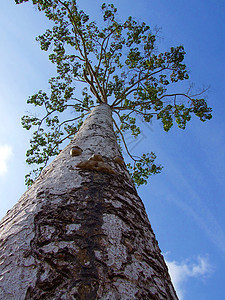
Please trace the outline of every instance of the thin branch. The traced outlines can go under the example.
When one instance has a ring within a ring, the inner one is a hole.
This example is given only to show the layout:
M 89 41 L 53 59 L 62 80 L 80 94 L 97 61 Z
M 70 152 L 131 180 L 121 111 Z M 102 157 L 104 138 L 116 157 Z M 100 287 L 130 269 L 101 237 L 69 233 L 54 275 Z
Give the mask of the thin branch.
M 72 26 L 73 26 L 75 36 L 73 37 L 75 37 L 76 45 L 80 53 L 84 60 L 85 60 L 85 56 L 81 50 L 78 40 L 76 36 L 77 32 L 77 28 L 75 24 L 73 16 L 68 6 L 69 5 L 67 5 L 60 0 L 58 0 L 61 5 L 65 7 L 69 14 Z M 79 31 L 78 34 L 79 36 Z
M 191 97 L 194 97 L 199 96 L 206 92 L 208 89 L 209 91 L 210 86 L 208 86 L 208 87 L 203 89 L 201 92 L 191 95 Z M 187 92 L 187 94 L 188 94 L 188 93 Z
M 147 113 L 142 112 L 137 110 L 133 108 L 129 109 L 130 108 L 125 108 L 121 107 L 119 108 L 115 107 L 114 109 L 123 110 L 131 110 L 133 112 L 137 112 L 135 113 L 140 114 L 144 116 L 151 114 L 152 115 L 158 115 L 158 113 L 151 112 Z
M 106 51 L 108 44 L 109 38 L 110 36 L 113 32 L 112 32 L 108 34 L 103 40 L 101 44 L 99 43 L 101 46 L 100 54 L 99 58 L 99 62 L 97 68 L 96 67 L 96 72 L 98 72 L 103 56 L 103 50 Z M 105 48 L 104 49 L 104 44 L 107 39 L 108 39 L 107 43 Z M 115 30 L 116 30 L 115 28 L 114 32 Z
M 187 98 L 192 101 L 193 99 L 189 96 L 187 94 L 181 93 L 175 93 L 173 94 L 167 94 L 160 97 L 159 96 L 159 100 L 160 100 L 166 97 L 183 96 Z
M 91 92 L 92 92 L 94 96 L 98 99 L 100 103 L 102 102 L 100 97 L 99 96 L 99 95 L 93 83 L 93 80 L 89 80 L 89 78 L 88 78 L 85 70 L 84 69 L 83 74 L 85 79 L 88 84 L 89 84 Z
M 55 146 L 51 149 L 52 151 L 58 146 L 60 145 L 58 144 L 62 144 L 61 143 L 75 133 L 73 132 L 69 134 L 58 142 L 56 142 Z M 48 155 L 45 160 L 44 165 L 40 167 L 41 169 L 38 174 L 38 177 L 42 172 L 43 170 L 46 166 L 49 160 L 50 156 Z
M 58 0 L 61 5 L 65 7 L 69 14 L 74 30 L 76 42 L 77 45 L 81 55 L 84 59 L 86 63 L 87 69 L 90 75 L 92 75 L 95 79 L 96 83 L 103 98 L 105 101 L 104 96 L 104 94 L 100 85 L 97 77 L 90 63 L 88 58 L 86 45 L 85 40 L 81 32 L 78 28 L 75 21 L 73 16 L 68 6 L 60 0 Z M 76 39 L 76 35 L 77 33 L 80 38 L 82 43 L 84 54 L 82 52 L 80 48 L 79 49 L 79 44 L 77 38 Z M 99 101 L 102 102 L 102 100 L 98 97 Z M 86 81 L 90 84 L 90 80 Z M 85 80 L 87 79 L 87 75 L 86 74 Z M 96 96 L 97 98 L 97 93 L 95 89 Z M 93 89 L 93 83 L 91 86 L 92 86 Z
M 43 122 L 47 117 L 53 113 L 54 113 L 58 110 L 56 109 L 55 109 L 50 112 L 49 113 L 46 107 L 47 114 L 39 121 L 41 122 L 38 127 L 37 131 L 39 132 L 40 129 Z M 65 107 L 67 106 L 62 106 Z
M 63 124 L 77 120 L 82 117 L 80 116 L 77 117 L 69 120 L 66 120 L 59 124 L 57 129 L 59 130 Z M 88 112 L 83 115 L 85 116 L 90 113 Z
M 188 98 L 192 103 L 193 99 L 191 97 L 196 96 L 197 94 L 190 97 L 186 94 L 182 93 L 175 93 L 173 94 L 167 94 L 162 96 L 157 99 L 158 100 L 160 100 L 166 97 L 185 96 L 184 97 Z M 132 110 L 135 108 L 125 108 L 121 107 L 113 106 L 113 111 L 114 109 L 121 110 Z M 138 103 L 138 102 L 135 103 L 135 107 L 141 105 L 150 104 L 153 102 L 151 101 L 148 101 L 144 102 L 139 103 L 141 102 Z M 150 112 L 150 114 L 156 114 L 157 116 L 157 113 Z
M 136 162 L 137 161 L 141 159 L 139 158 L 141 157 L 136 156 L 132 156 L 128 149 L 127 145 L 126 144 L 125 138 L 124 138 L 123 134 L 117 125 L 114 119 L 113 118 L 113 122 L 115 126 L 120 134 L 124 145 L 128 155 L 130 156 L 130 158 Z M 135 159 L 134 157 L 138 157 L 139 159 Z
M 45 119 L 51 115 L 52 113 L 56 113 L 57 111 L 57 109 L 56 109 L 52 110 L 53 111 L 47 113 L 40 121 L 41 122 L 38 127 L 37 131 L 39 131 L 41 127 L 41 126 Z M 73 107 L 74 109 L 74 105 L 63 105 L 65 106 L 61 106 L 66 108 L 69 107 Z M 83 115 L 86 115 L 87 113 L 88 115 L 89 111 L 87 108 L 81 108 L 83 109 L 87 111 L 88 111 L 86 114 Z M 75 118 L 77 119 L 80 117 Z
M 90 75 L 92 75 L 95 79 L 96 83 L 101 94 L 103 99 L 106 101 L 103 102 L 107 102 L 106 99 L 104 99 L 104 94 L 100 85 L 97 77 L 96 74 L 93 69 L 89 61 L 87 51 L 85 40 L 81 32 L 78 28 L 69 8 L 66 4 L 61 2 L 61 0 L 58 0 L 67 10 L 69 14 L 72 21 L 72 24 L 74 28 L 75 32 L 75 34 L 77 33 L 80 37 L 81 39 L 84 52 L 84 56 L 81 54 L 84 58 L 86 63 L 87 69 Z M 101 103 L 103 101 L 98 97 Z M 90 85 L 90 80 L 88 82 Z M 87 76 L 84 78 L 87 79 Z M 96 95 L 95 95 L 96 97 L 98 96 Z M 93 83 L 92 86 L 93 88 Z M 78 41 L 77 42 L 78 44 Z M 96 90 L 95 91 L 96 93 Z
M 96 74 L 93 69 L 89 61 L 87 52 L 86 43 L 84 38 L 81 32 L 78 28 L 75 21 L 74 22 L 74 18 L 69 8 L 66 4 L 61 2 L 61 0 L 58 0 L 67 10 L 70 16 L 71 21 L 75 31 L 75 35 L 77 34 L 80 36 L 84 52 L 84 56 L 83 53 L 81 54 L 84 59 L 86 63 L 87 69 L 90 75 L 92 75 L 95 79 L 97 85 L 102 96 L 104 97 L 104 95 L 102 91 L 102 89 L 100 85 L 97 77 Z M 87 79 L 87 75 L 86 74 L 85 80 Z M 88 80 L 89 85 L 90 84 L 90 80 Z M 100 102 L 102 102 L 101 99 L 100 100 L 99 98 Z M 93 89 L 93 85 L 92 83 L 92 87 Z M 77 41 L 76 41 L 77 43 L 79 42 Z M 96 97 L 98 96 L 96 95 L 95 95 Z M 95 91 L 96 93 L 96 90 Z
M 72 99 L 70 100 L 75 100 L 82 104 L 83 104 L 83 101 L 76 98 L 71 98 L 68 100 Z
M 124 119 L 122 122 L 120 114 L 116 111 L 114 111 L 118 116 L 120 120 L 121 124 L 125 124 L 129 126 L 130 128 L 130 124 L 124 121 Z M 130 112 L 127 114 L 126 115 L 127 118 L 132 112 L 133 111 Z
M 166 69 L 164 68 L 161 69 L 150 74 L 147 73 L 146 75 L 140 78 L 130 86 L 126 88 L 120 96 L 116 98 L 112 105 L 110 106 L 113 107 L 116 105 L 120 104 L 126 96 L 127 95 L 131 92 L 128 91 L 131 90 L 134 86 L 147 79 L 153 75 L 154 75 L 161 72 L 162 71 Z M 133 92 L 135 89 L 137 88 L 133 89 Z
M 98 72 L 103 56 L 103 49 L 106 53 L 106 49 L 107 49 L 110 36 L 120 27 L 123 27 L 120 25 L 117 27 L 106 36 L 103 40 L 101 44 L 101 48 L 100 53 L 99 62 L 97 67 L 96 72 Z M 107 39 L 107 41 L 106 45 L 104 48 L 104 44 Z
M 62 142 L 68 138 L 72 135 L 76 133 L 77 132 L 73 132 L 69 134 L 58 142 L 57 145 L 51 150 L 54 150 L 56 146 L 57 146 L 62 143 Z
M 77 58 L 84 62 L 85 60 L 85 59 L 80 57 L 76 55 L 73 55 L 73 57 Z

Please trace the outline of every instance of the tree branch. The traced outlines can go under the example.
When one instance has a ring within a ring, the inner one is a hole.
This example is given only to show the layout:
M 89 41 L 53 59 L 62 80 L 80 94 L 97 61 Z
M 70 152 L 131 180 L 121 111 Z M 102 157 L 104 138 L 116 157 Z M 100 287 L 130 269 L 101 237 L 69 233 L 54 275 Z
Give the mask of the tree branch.
M 106 36 L 103 40 L 101 44 L 101 48 L 100 52 L 99 61 L 96 71 L 97 72 L 98 72 L 101 62 L 103 55 L 102 56 L 103 50 L 103 48 L 105 52 L 106 51 L 108 44 L 110 36 L 120 27 L 121 27 L 121 25 L 117 27 Z M 104 44 L 107 39 L 107 43 L 105 48 L 104 49 Z
M 61 127 L 63 124 L 77 120 L 82 117 L 80 116 L 77 117 L 69 120 L 66 120 L 64 121 L 58 125 L 57 130 L 59 131 Z M 83 115 L 85 116 L 90 113 L 88 112 Z
M 166 69 L 164 68 L 163 68 L 159 70 L 150 74 L 147 73 L 146 75 L 140 78 L 130 86 L 126 88 L 120 96 L 116 98 L 114 102 L 112 103 L 111 107 L 115 107 L 113 106 L 120 104 L 122 101 L 130 92 L 129 90 L 131 90 L 134 86 L 147 79 L 153 75 L 154 75 L 161 72 L 162 71 Z M 132 91 L 136 90 L 136 88 L 132 90 Z
M 124 145 L 128 155 L 129 155 L 132 160 L 136 162 L 137 161 L 140 159 L 140 158 L 137 156 L 132 156 L 128 149 L 128 148 L 126 144 L 125 138 L 124 138 L 123 134 L 117 125 L 114 119 L 113 118 L 113 122 L 115 126 L 120 134 Z M 139 158 L 139 159 L 136 159 L 133 157 L 137 157 Z

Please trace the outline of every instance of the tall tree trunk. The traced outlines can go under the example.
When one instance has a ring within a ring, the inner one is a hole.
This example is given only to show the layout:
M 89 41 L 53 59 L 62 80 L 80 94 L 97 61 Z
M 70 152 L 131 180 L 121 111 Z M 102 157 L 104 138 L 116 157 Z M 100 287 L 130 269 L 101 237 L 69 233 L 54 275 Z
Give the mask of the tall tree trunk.
M 172 285 L 168 271 L 149 222 L 142 202 L 135 189 L 125 166 L 114 158 L 120 154 L 113 129 L 111 111 L 109 105 L 103 104 L 96 107 L 88 117 L 74 139 L 45 170 L 11 210 L 6 215 L 0 223 L 0 299 L 88 299 L 178 299 Z M 84 151 L 78 156 L 70 156 L 70 149 L 75 146 L 79 147 Z M 101 157 L 96 156 L 88 161 L 93 154 L 100 154 L 105 162 L 101 161 Z

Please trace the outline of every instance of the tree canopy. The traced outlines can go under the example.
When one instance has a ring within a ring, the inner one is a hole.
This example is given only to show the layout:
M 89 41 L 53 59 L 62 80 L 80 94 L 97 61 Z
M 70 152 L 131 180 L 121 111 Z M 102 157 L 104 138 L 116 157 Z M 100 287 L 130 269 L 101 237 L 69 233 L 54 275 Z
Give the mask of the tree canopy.
M 124 134 L 128 132 L 135 138 L 142 132 L 137 120 L 137 116 L 141 117 L 142 121 L 148 123 L 155 119 L 160 121 L 164 130 L 168 132 L 175 122 L 183 130 L 193 114 L 203 122 L 212 118 L 211 109 L 201 94 L 192 95 L 190 91 L 182 92 L 177 87 L 181 81 L 190 79 L 184 61 L 185 55 L 184 46 L 171 47 L 167 52 L 158 52 L 157 47 L 157 30 L 153 30 L 144 22 L 138 22 L 132 16 L 123 22 L 118 20 L 116 7 L 112 4 L 102 4 L 102 21 L 92 21 L 84 11 L 79 8 L 76 0 L 32 0 L 33 4 L 51 21 L 52 27 L 47 29 L 45 33 L 37 37 L 41 49 L 48 52 L 50 61 L 56 66 L 57 75 L 49 80 L 50 88 L 48 92 L 40 90 L 29 98 L 27 102 L 41 109 L 42 116 L 34 115 L 27 115 L 22 118 L 22 126 L 28 130 L 35 128 L 30 144 L 30 148 L 27 152 L 27 163 L 39 166 L 26 176 L 26 182 L 29 186 L 46 165 L 51 157 L 59 153 L 61 143 L 68 138 L 72 138 L 82 124 L 83 120 L 93 107 L 101 103 L 107 103 L 113 111 L 113 120 L 116 134 L 135 164 L 127 164 L 135 183 L 139 185 L 146 183 L 149 175 L 159 173 L 162 168 L 154 163 L 155 156 L 153 152 L 143 154 L 139 157 L 134 156 L 129 152 Z M 18 5 L 29 0 L 15 0 Z M 73 118 L 67 118 L 72 113 Z

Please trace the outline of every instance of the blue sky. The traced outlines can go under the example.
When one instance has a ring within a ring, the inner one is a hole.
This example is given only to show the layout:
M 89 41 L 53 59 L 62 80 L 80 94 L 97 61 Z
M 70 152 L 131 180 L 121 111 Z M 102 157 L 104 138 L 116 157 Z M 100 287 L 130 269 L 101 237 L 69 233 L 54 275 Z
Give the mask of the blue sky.
M 225 299 L 224 285 L 225 271 L 225 203 L 224 199 L 225 191 L 225 123 L 224 119 L 225 51 L 225 2 L 221 0 L 180 1 L 176 0 L 136 0 L 111 1 L 118 7 L 120 19 L 131 15 L 153 26 L 157 25 L 162 28 L 160 35 L 162 38 L 159 46 L 163 49 L 182 44 L 187 52 L 186 63 L 190 71 L 191 82 L 195 82 L 196 87 L 211 86 L 208 95 L 208 102 L 213 108 L 213 119 L 205 124 L 194 118 L 185 131 L 174 128 L 168 133 L 164 133 L 159 123 L 145 127 L 138 144 L 132 150 L 136 153 L 143 150 L 155 151 L 159 162 L 165 167 L 160 175 L 152 177 L 146 186 L 139 188 L 139 193 L 142 198 L 160 246 L 169 266 L 174 283 L 181 299 L 204 300 Z M 48 78 L 54 74 L 54 68 L 48 60 L 47 54 L 40 50 L 35 37 L 43 32 L 48 24 L 44 17 L 29 4 L 17 5 L 12 1 L 2 1 L 0 9 L 0 77 L 0 116 L 1 120 L 0 137 L 0 217 L 16 202 L 25 190 L 24 177 L 28 169 L 25 163 L 25 153 L 29 143 L 29 133 L 20 126 L 20 117 L 31 108 L 26 105 L 26 99 L 38 90 L 47 88 Z M 96 17 L 100 11 L 96 8 L 103 2 L 95 0 L 82 0 L 82 7 Z

